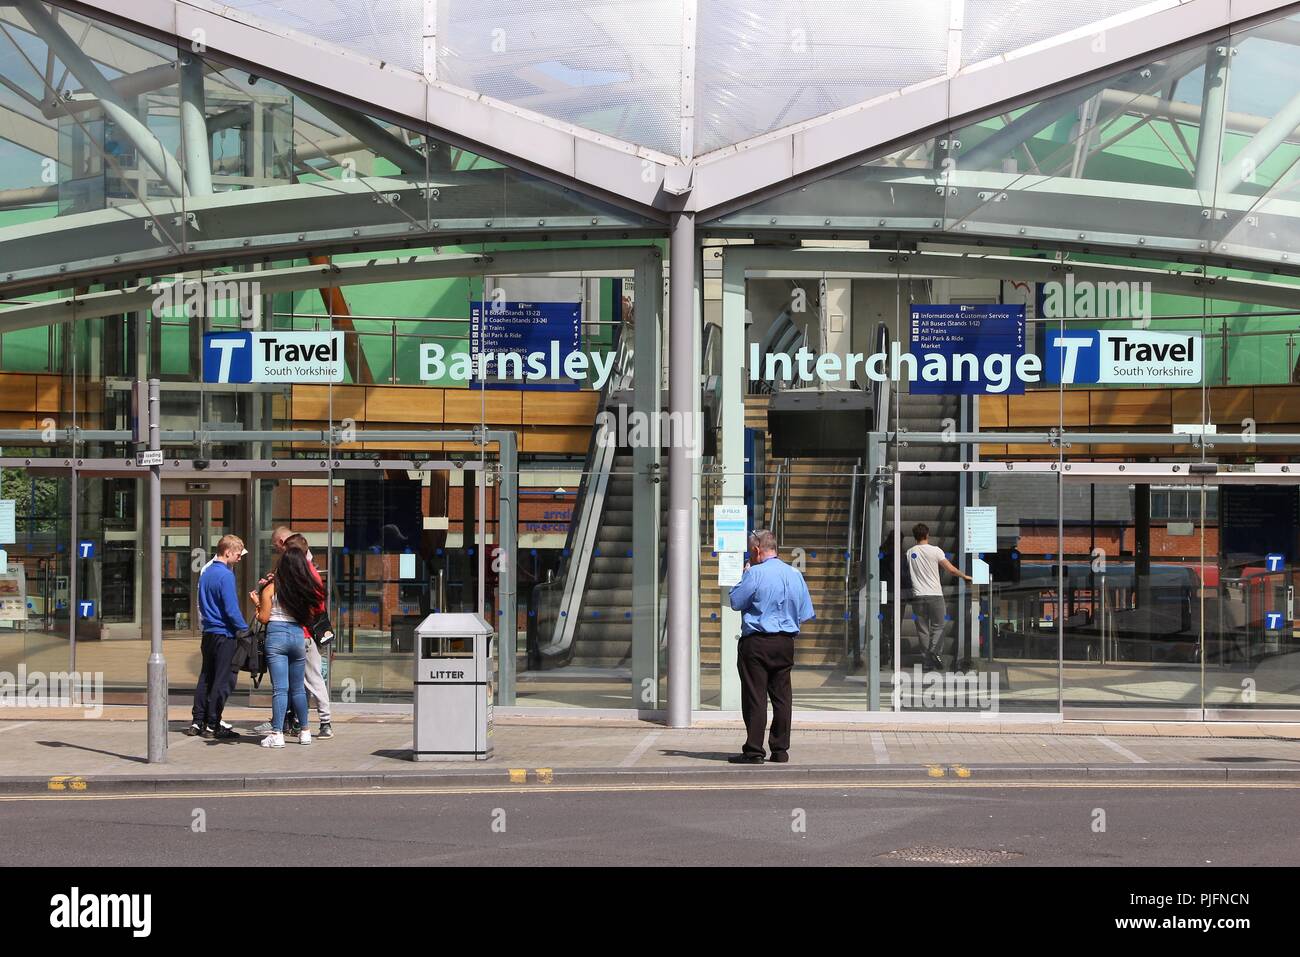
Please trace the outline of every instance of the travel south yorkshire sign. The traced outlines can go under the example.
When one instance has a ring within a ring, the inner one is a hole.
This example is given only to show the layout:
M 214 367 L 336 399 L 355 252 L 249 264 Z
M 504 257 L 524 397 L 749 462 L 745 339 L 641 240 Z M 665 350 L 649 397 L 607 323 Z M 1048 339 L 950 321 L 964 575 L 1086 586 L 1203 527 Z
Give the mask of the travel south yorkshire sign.
M 1165 333 L 1133 330 L 1117 331 L 1072 331 L 1048 331 L 1044 360 L 1044 379 L 1050 383 L 1079 384 L 1200 384 L 1202 377 L 1203 342 L 1199 333 Z
M 217 332 L 204 334 L 203 355 L 203 381 L 210 383 L 245 383 L 290 382 L 338 383 L 344 381 L 343 336 L 341 332 L 312 333 L 300 332 L 255 333 L 250 332 Z

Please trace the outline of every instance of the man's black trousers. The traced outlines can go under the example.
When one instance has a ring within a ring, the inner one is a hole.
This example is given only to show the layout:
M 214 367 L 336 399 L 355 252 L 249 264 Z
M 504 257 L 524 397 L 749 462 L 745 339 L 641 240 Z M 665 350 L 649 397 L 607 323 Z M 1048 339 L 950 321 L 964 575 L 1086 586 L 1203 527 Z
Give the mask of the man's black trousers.
M 234 637 L 204 631 L 201 641 L 201 668 L 196 689 L 192 713 L 194 723 L 214 728 L 218 726 L 222 718 L 225 702 L 234 689 L 237 677 L 233 672 L 233 659 L 238 643 Z
M 773 714 L 769 743 L 772 754 L 784 753 L 789 749 L 792 714 L 791 672 L 794 662 L 794 634 L 755 633 L 741 637 L 738 648 L 737 663 L 741 686 L 742 715 L 747 729 L 747 740 L 742 750 L 747 754 L 764 755 L 763 741 L 766 725 L 768 699 L 772 702 Z

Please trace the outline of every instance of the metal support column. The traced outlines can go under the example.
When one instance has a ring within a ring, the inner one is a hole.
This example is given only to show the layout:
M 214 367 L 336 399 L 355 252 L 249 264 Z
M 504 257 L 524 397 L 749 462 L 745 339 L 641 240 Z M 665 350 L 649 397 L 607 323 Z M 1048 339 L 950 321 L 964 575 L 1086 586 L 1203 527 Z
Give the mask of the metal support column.
M 1219 176 L 1218 185 L 1219 195 L 1236 191 L 1243 182 L 1254 182 L 1256 170 L 1288 139 L 1300 124 L 1300 94 L 1296 94 L 1279 109 L 1268 122 L 1224 167 Z
M 1202 202 L 1213 204 L 1219 165 L 1220 148 L 1227 89 L 1227 73 L 1231 51 L 1226 40 L 1208 47 L 1201 107 L 1200 129 L 1198 138 L 1195 175 L 1195 186 L 1202 195 Z
M 68 613 L 69 619 L 69 672 L 77 671 L 76 658 L 76 625 L 79 608 L 78 585 L 79 558 L 78 539 L 78 517 L 79 505 L 78 472 L 74 464 L 70 472 L 70 516 Z M 57 564 L 55 577 L 57 581 Z M 46 595 L 47 603 L 50 596 Z
M 745 267 L 741 258 L 728 249 L 723 266 L 723 304 L 721 386 L 718 400 L 721 410 L 721 433 L 719 451 L 721 487 L 715 501 L 727 505 L 743 505 L 746 469 L 744 432 L 745 356 Z M 722 589 L 719 611 L 720 629 L 720 711 L 740 711 L 740 689 L 737 669 L 737 645 L 741 627 L 740 614 L 729 607 L 726 589 Z
M 711 425 L 704 420 L 702 396 L 703 378 L 703 301 L 704 272 L 701 264 L 695 273 L 693 287 L 692 361 L 691 422 L 692 449 L 691 470 L 691 510 L 690 521 L 691 605 L 688 613 L 690 622 L 690 656 L 689 669 L 690 691 L 690 710 L 694 712 L 700 708 L 700 595 L 699 557 L 701 553 L 700 528 L 700 504 L 702 500 L 702 472 L 701 468 L 706 429 Z
M 499 553 L 498 606 L 500 611 L 498 623 L 498 704 L 508 707 L 515 705 L 516 685 L 517 615 L 517 562 L 518 494 L 519 480 L 516 432 L 504 431 L 497 434 L 501 472 L 498 486 L 499 502 L 498 507 Z
M 206 122 L 204 79 L 204 63 L 197 54 L 191 51 L 183 54 L 180 60 L 181 72 L 181 82 L 180 121 L 186 182 L 192 195 L 212 195 L 211 160 L 210 139 Z
M 660 497 L 661 479 L 659 442 L 650 441 L 633 449 L 633 561 L 631 677 L 633 706 L 639 710 L 659 710 L 658 675 L 660 628 L 659 599 L 661 516 Z M 660 376 L 661 326 L 663 291 L 662 258 L 648 257 L 634 269 L 635 300 L 633 413 L 644 423 L 660 422 Z M 658 435 L 657 427 L 646 430 L 652 435 Z
M 150 627 L 151 650 L 147 667 L 147 711 L 148 763 L 166 763 L 167 750 L 168 712 L 168 674 L 162 646 L 162 523 L 161 466 L 153 465 L 149 472 L 149 573 L 148 588 L 151 604 Z M 148 449 L 160 450 L 160 383 L 158 379 L 148 379 Z
M 355 137 L 367 148 L 393 163 L 403 175 L 425 177 L 426 161 L 424 155 L 369 117 L 315 96 L 299 92 L 300 96 L 320 113 Z
M 699 552 L 691 556 L 693 523 L 692 492 L 700 439 L 695 411 L 700 386 L 696 362 L 696 252 L 694 213 L 682 212 L 672 216 L 669 327 L 669 422 L 680 422 L 678 434 L 669 436 L 668 570 L 667 577 L 668 617 L 668 724 L 673 728 L 689 727 L 691 715 L 691 652 L 699 621 L 691 621 L 692 590 L 698 586 L 698 576 L 694 574 Z
M 866 504 L 863 517 L 865 527 L 864 542 L 864 555 L 867 565 L 865 614 L 860 615 L 860 627 L 866 634 L 866 640 L 860 643 L 867 661 L 868 710 L 876 711 L 880 710 L 880 647 L 883 619 L 882 611 L 889 598 L 882 586 L 881 558 L 888 484 L 887 465 L 887 442 L 884 433 L 870 433 L 868 437 L 866 468 Z

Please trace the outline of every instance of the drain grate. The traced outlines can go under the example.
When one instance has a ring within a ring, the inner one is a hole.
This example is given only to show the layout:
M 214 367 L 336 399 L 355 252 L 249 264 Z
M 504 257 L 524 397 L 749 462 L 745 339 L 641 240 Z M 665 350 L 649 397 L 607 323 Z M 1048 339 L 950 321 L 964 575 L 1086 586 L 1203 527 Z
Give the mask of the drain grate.
M 887 852 L 877 856 L 883 859 L 931 864 L 972 865 L 999 864 L 1023 858 L 1025 854 L 1016 851 L 922 845 Z

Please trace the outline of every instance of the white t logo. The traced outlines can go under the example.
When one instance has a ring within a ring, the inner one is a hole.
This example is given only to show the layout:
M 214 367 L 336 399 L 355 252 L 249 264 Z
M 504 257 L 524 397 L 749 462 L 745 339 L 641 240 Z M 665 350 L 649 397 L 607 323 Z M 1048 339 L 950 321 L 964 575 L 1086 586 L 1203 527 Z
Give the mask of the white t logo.
M 224 383 L 229 381 L 233 350 L 244 348 L 247 344 L 247 340 L 240 338 L 217 338 L 210 340 L 210 346 L 220 352 L 220 357 L 216 381 Z
M 1061 362 L 1061 383 L 1070 384 L 1074 382 L 1079 350 L 1092 344 L 1092 339 L 1088 337 L 1059 336 L 1054 338 L 1053 343 L 1054 348 L 1066 350 Z

